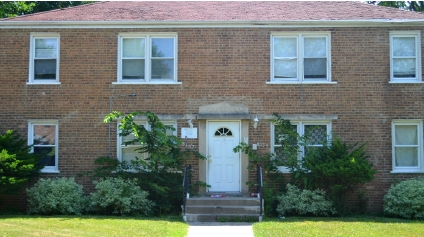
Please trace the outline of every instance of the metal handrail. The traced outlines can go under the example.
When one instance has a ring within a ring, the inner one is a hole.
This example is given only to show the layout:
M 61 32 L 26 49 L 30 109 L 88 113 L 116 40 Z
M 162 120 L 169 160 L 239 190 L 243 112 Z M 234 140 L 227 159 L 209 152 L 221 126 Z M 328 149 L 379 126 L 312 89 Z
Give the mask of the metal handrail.
M 183 207 L 183 214 L 185 217 L 186 211 L 186 202 L 189 197 L 191 186 L 191 165 L 186 165 L 184 168 L 183 181 L 182 185 Z
M 257 165 L 257 191 L 258 195 L 257 195 L 260 201 L 260 216 L 262 216 L 263 212 L 263 182 L 262 171 L 262 167 L 261 165 Z

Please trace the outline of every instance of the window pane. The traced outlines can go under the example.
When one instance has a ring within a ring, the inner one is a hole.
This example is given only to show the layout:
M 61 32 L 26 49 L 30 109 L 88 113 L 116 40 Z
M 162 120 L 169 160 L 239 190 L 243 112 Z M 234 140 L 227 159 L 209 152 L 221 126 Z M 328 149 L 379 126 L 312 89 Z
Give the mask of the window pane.
M 307 138 L 311 145 L 319 145 L 327 141 L 327 126 L 325 125 L 305 125 L 305 134 L 307 137 Z
M 126 136 L 122 136 L 122 144 L 123 146 L 125 142 L 134 141 L 132 140 L 136 139 L 135 135 L 134 134 L 130 134 Z M 133 144 L 136 145 L 138 144 Z
M 35 39 L 35 58 L 56 58 L 57 56 L 57 40 L 56 38 L 52 38 L 50 39 Z
M 274 78 L 296 78 L 297 76 L 297 59 L 286 60 L 282 59 L 275 59 L 274 62 Z
M 308 58 L 321 58 L 326 57 L 326 38 L 324 37 L 322 38 L 304 38 L 304 56 Z
M 275 165 L 280 166 L 286 166 L 289 161 L 289 157 L 287 153 L 286 155 L 284 148 L 280 146 L 278 147 L 274 147 L 274 155 Z
M 137 150 L 136 152 L 137 147 L 128 147 L 126 148 L 122 148 L 122 161 L 126 161 L 129 164 L 131 164 L 131 160 L 135 160 L 136 156 L 137 157 L 141 159 L 145 159 L 145 155 L 140 153 Z
M 36 145 L 55 145 L 55 128 L 57 128 L 53 125 L 35 125 L 34 128 L 34 140 L 33 144 Z
M 304 78 L 327 78 L 327 59 L 325 58 L 318 58 L 314 59 L 308 58 L 309 59 L 304 59 Z
M 397 167 L 402 166 L 418 166 L 418 148 L 414 147 L 396 147 L 395 150 L 395 164 Z
M 416 56 L 415 41 L 415 37 L 394 37 L 393 40 L 393 56 Z
M 297 39 L 295 38 L 274 38 L 274 57 L 297 57 Z
M 294 138 L 289 141 L 288 141 L 291 145 L 295 145 L 297 144 L 297 140 L 296 136 L 292 136 L 297 134 L 297 125 L 291 125 L 292 129 L 292 131 L 284 131 L 280 129 L 278 125 L 275 125 L 274 130 L 275 128 L 274 140 L 274 144 L 278 145 L 282 143 L 282 141 L 287 141 L 287 139 Z
M 166 129 L 166 134 L 167 136 L 171 136 L 174 135 L 174 131 L 171 129 L 174 128 L 174 126 L 172 125 L 166 125 L 165 123 L 165 127 L 171 128 L 170 129 Z
M 40 154 L 45 153 L 44 158 L 42 159 L 40 163 L 45 166 L 55 166 L 55 147 L 36 147 L 35 145 L 34 150 L 34 154 Z
M 145 39 L 143 38 L 127 38 L 123 39 L 123 57 L 145 57 Z
M 174 60 L 172 59 L 152 59 L 152 73 L 151 78 L 154 79 L 174 79 Z
M 416 63 L 415 59 L 400 59 L 397 58 L 393 59 L 393 69 L 394 77 L 403 78 L 415 77 L 416 75 Z
M 395 128 L 395 145 L 418 145 L 418 141 L 417 126 L 413 125 L 396 125 Z
M 173 58 L 174 56 L 174 39 L 172 38 L 153 38 L 152 41 L 152 57 L 169 57 Z
M 35 60 L 34 61 L 34 79 L 56 79 L 56 59 L 37 59 Z
M 143 59 L 125 59 L 123 60 L 122 61 L 122 79 L 144 79 L 145 73 L 144 74 L 145 68 L 145 60 Z

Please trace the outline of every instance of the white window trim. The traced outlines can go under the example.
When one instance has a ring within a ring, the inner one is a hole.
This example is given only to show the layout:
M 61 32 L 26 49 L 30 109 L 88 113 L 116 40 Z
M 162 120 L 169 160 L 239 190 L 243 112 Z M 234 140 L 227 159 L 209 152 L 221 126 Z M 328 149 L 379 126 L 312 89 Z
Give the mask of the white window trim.
M 271 36 L 270 55 L 271 55 L 270 62 L 270 73 L 271 77 L 269 82 L 265 84 L 337 84 L 336 82 L 332 82 L 331 77 L 331 32 L 324 31 L 322 32 L 271 32 Z M 323 80 L 315 79 L 304 79 L 304 70 L 303 59 L 304 51 L 303 41 L 304 37 L 326 37 L 327 55 L 327 78 Z M 274 79 L 274 39 L 279 37 L 296 37 L 297 41 L 297 53 L 298 57 L 297 62 L 297 78 L 289 79 Z
M 301 136 L 303 136 L 305 132 L 304 130 L 304 126 L 307 125 L 326 125 L 327 127 L 327 133 L 328 139 L 331 139 L 332 123 L 329 121 L 323 121 L 319 120 L 321 121 L 290 121 L 291 125 L 296 125 L 297 131 L 297 133 Z M 275 127 L 274 129 L 275 124 L 271 123 L 271 151 L 272 155 L 275 151 Z M 290 172 L 287 167 L 283 166 L 278 166 L 279 171 L 283 173 L 288 173 Z M 300 148 L 300 153 L 298 157 L 299 160 L 304 153 L 304 148 L 302 145 Z
M 416 120 L 410 119 L 412 120 L 393 120 L 392 123 L 392 172 L 390 173 L 424 173 L 423 164 L 423 121 L 421 120 Z M 395 125 L 416 125 L 418 130 L 418 166 L 416 167 L 396 167 L 395 158 Z
M 29 66 L 29 78 L 27 84 L 61 84 L 59 80 L 60 54 L 60 34 L 56 33 L 31 33 L 30 38 L 30 45 Z M 35 46 L 35 39 L 37 39 L 38 38 L 56 38 L 57 40 L 57 48 L 56 69 L 56 79 L 54 80 L 48 80 L 34 79 L 34 68 Z
M 28 123 L 28 145 L 33 145 L 34 137 L 34 126 L 39 125 L 50 125 L 55 126 L 55 166 L 46 166 L 39 171 L 42 173 L 59 173 L 58 164 L 59 159 L 58 158 L 59 137 L 59 129 L 58 120 L 30 120 Z M 30 152 L 34 152 L 33 147 Z
M 117 82 L 113 82 L 112 84 L 183 84 L 180 82 L 178 82 L 178 38 L 176 33 L 120 33 L 118 37 L 118 57 Z M 151 66 L 150 68 L 151 60 L 151 38 L 174 38 L 174 80 L 166 79 L 161 80 L 157 79 L 151 80 Z M 145 38 L 146 43 L 145 50 L 145 79 L 136 79 L 132 80 L 128 79 L 122 80 L 122 50 L 123 44 L 122 42 L 124 38 Z
M 130 145 L 126 146 L 122 144 L 123 140 L 122 141 L 122 136 L 119 136 L 120 131 L 119 126 L 119 122 L 118 120 L 117 127 L 117 155 L 118 161 L 122 162 L 123 161 L 122 150 L 123 147 L 130 148 L 139 147 L 142 145 Z M 177 136 L 177 122 L 175 121 L 160 121 L 165 125 L 172 126 L 176 129 L 173 131 L 173 135 L 176 136 Z M 144 125 L 147 130 L 150 130 L 150 126 L 148 122 L 146 121 L 135 121 L 135 123 L 140 125 Z
M 419 31 L 391 31 L 390 34 L 390 83 L 422 83 L 421 66 L 421 32 Z M 415 39 L 416 55 L 416 78 L 394 78 L 393 67 L 393 38 L 395 37 L 414 37 Z

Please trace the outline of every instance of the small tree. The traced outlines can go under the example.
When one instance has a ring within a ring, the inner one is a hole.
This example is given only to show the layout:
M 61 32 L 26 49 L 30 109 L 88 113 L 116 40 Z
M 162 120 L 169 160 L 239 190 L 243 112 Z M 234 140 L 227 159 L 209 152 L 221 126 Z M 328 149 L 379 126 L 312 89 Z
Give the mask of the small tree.
M 96 160 L 96 164 L 102 164 L 107 166 L 101 166 L 93 172 L 100 177 L 106 177 L 111 175 L 115 175 L 124 178 L 137 178 L 139 184 L 141 189 L 149 192 L 149 198 L 157 204 L 154 211 L 158 214 L 180 210 L 182 189 L 181 184 L 182 179 L 181 174 L 175 171 L 180 170 L 186 160 L 194 155 L 202 159 L 206 158 L 199 153 L 189 150 L 181 150 L 182 141 L 175 136 L 170 136 L 165 132 L 170 129 L 175 130 L 174 128 L 165 126 L 156 115 L 150 112 L 134 112 L 127 115 L 114 111 L 105 117 L 104 122 L 107 123 L 111 122 L 115 119 L 119 119 L 119 136 L 127 136 L 131 134 L 135 137 L 131 140 L 124 142 L 124 145 L 142 145 L 136 150 L 144 159 L 137 157 L 130 164 L 118 161 L 109 157 L 101 157 Z M 145 116 L 150 128 L 148 129 L 143 125 L 138 124 L 133 120 L 138 116 Z M 137 172 L 126 172 L 130 170 Z
M 351 145 L 341 141 L 337 135 L 332 134 L 332 138 L 322 143 L 322 146 L 308 146 L 310 139 L 307 134 L 300 136 L 288 120 L 285 120 L 276 114 L 273 115 L 277 117 L 272 121 L 275 123 L 276 137 L 276 141 L 280 146 L 278 154 L 275 158 L 276 162 L 280 165 L 286 166 L 292 175 L 294 183 L 303 188 L 312 190 L 319 189 L 325 190 L 333 201 L 338 212 L 342 215 L 345 211 L 345 201 L 347 192 L 351 191 L 356 187 L 372 180 L 377 170 L 372 169 L 373 164 L 368 161 L 368 157 L 365 151 L 365 144 L 358 146 L 358 143 Z M 301 151 L 302 145 L 305 149 L 306 156 Z
M 330 142 L 324 142 L 321 147 L 308 146 L 307 150 L 307 154 L 301 158 L 298 162 L 288 162 L 286 163 L 293 176 L 295 181 L 298 185 L 308 189 L 321 189 L 326 190 L 333 202 L 338 212 L 343 215 L 346 211 L 346 194 L 358 186 L 364 184 L 369 181 L 373 180 L 376 170 L 372 168 L 373 164 L 368 161 L 368 157 L 365 151 L 365 144 L 358 146 L 358 142 L 351 145 L 341 141 L 339 137 L 333 134 Z M 303 136 L 301 139 L 307 144 L 308 138 Z
M 23 186 L 31 177 L 36 176 L 43 167 L 40 162 L 43 157 L 43 154 L 36 154 L 30 153 L 32 147 L 27 145 L 27 140 L 20 137 L 16 130 L 7 130 L 4 134 L 0 134 L 0 194 L 12 194 L 23 188 Z

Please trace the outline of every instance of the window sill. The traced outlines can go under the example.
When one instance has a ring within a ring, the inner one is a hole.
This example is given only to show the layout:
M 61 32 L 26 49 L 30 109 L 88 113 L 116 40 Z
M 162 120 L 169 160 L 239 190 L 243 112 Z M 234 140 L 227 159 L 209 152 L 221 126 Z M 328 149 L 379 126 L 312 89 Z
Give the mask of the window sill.
M 389 81 L 389 84 L 424 84 L 424 81 Z
M 278 84 L 294 84 L 298 85 L 303 84 L 337 84 L 337 82 L 321 81 L 305 81 L 301 82 L 297 81 L 286 81 L 270 82 L 268 81 L 264 84 L 271 84 L 269 85 Z
M 424 173 L 424 171 L 422 170 L 395 170 L 397 171 L 392 171 L 389 173 L 394 174 L 412 174 L 417 173 L 415 174 L 420 174 Z
M 61 172 L 58 170 L 47 169 L 43 169 L 39 172 L 42 173 L 57 173 L 57 174 Z
M 144 85 L 180 85 L 183 83 L 181 82 L 176 82 L 164 81 L 162 82 L 112 82 L 112 84 L 117 85 L 135 85 L 139 84 Z
M 51 82 L 42 81 L 38 82 L 28 82 L 25 84 L 30 85 L 59 85 L 62 83 L 60 82 Z

